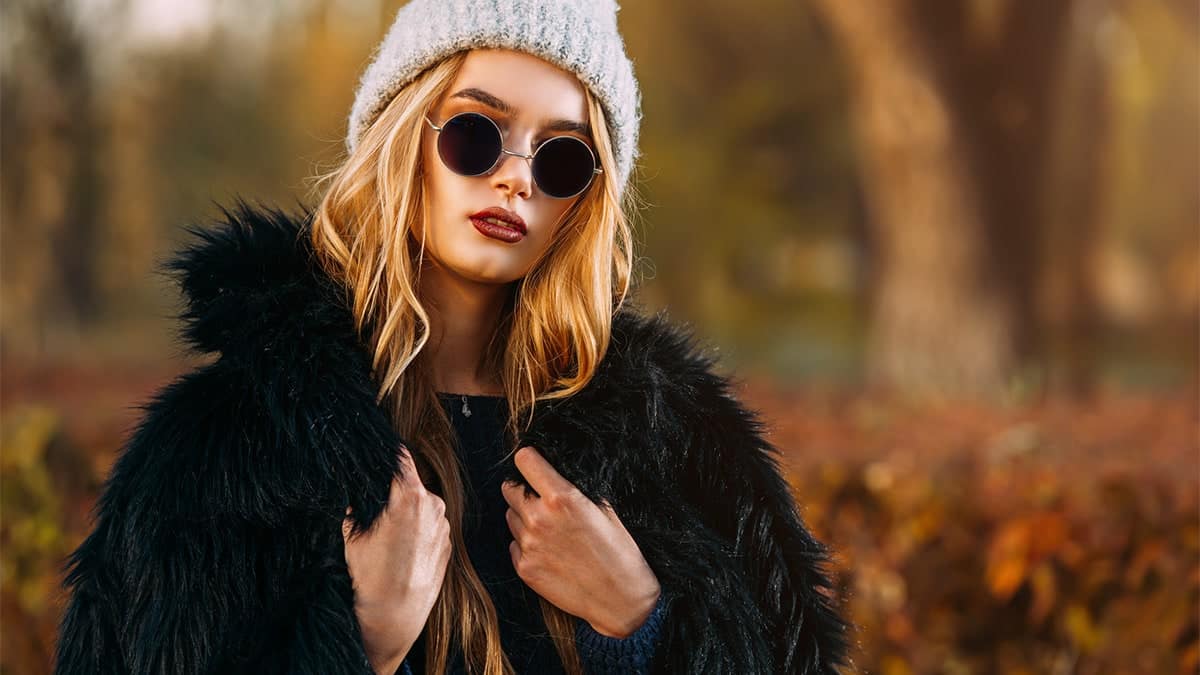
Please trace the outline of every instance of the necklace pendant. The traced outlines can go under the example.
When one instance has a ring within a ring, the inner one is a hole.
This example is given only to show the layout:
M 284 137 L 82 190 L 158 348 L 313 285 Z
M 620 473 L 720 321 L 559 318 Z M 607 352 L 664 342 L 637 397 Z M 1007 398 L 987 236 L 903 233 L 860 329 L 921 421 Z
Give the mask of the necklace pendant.
M 463 403 L 462 412 L 465 417 L 470 417 L 472 414 L 468 404 L 467 396 L 464 394 L 462 398 Z

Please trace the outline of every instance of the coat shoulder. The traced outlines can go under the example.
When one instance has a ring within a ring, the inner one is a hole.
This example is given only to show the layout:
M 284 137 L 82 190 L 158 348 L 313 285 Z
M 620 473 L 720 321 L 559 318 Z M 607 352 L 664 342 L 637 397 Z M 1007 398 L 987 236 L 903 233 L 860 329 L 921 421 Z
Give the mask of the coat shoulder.
M 677 375 L 700 375 L 713 370 L 717 361 L 714 349 L 699 337 L 690 325 L 671 318 L 665 309 L 650 311 L 637 304 L 624 305 L 614 314 L 612 332 L 612 347 L 618 352 L 627 365 L 635 367 L 649 367 L 668 370 Z
M 730 376 L 720 373 L 718 348 L 699 336 L 691 325 L 671 318 L 666 310 L 648 311 L 636 305 L 622 307 L 614 316 L 610 358 L 605 358 L 611 368 L 605 375 L 616 380 L 628 391 L 643 390 L 657 402 L 685 407 L 699 394 L 725 390 L 730 384 Z
M 634 306 L 617 311 L 613 325 L 612 352 L 604 377 L 628 396 L 641 398 L 653 418 L 673 421 L 680 432 L 695 431 L 721 424 L 743 433 L 759 433 L 763 427 L 755 414 L 741 405 L 736 393 L 740 383 L 735 374 L 721 371 L 718 347 L 699 335 L 691 325 L 671 318 L 665 310 L 649 312 Z
M 707 478 L 697 460 L 701 436 L 716 433 L 755 437 L 763 430 L 757 415 L 737 400 L 738 378 L 720 370 L 718 347 L 699 335 L 691 325 L 671 318 L 666 310 L 648 311 L 635 304 L 623 306 L 614 316 L 610 346 L 583 403 L 590 410 L 605 408 L 622 410 L 620 421 L 612 423 L 615 435 L 638 438 L 640 443 L 654 446 L 632 450 L 632 465 L 653 468 L 660 479 L 674 482 L 687 491 L 698 491 Z M 717 446 L 710 451 L 719 454 L 718 461 L 735 461 L 742 448 L 737 446 Z
M 281 522 L 296 510 L 335 513 L 350 500 L 362 513 L 373 513 L 374 506 L 363 507 L 363 502 L 386 502 L 386 488 L 369 479 L 381 468 L 395 468 L 399 438 L 377 403 L 369 356 L 360 344 L 338 286 L 316 266 L 307 235 L 310 215 L 237 201 L 215 225 L 188 227 L 193 239 L 164 264 L 184 292 L 183 335 L 199 352 L 217 352 L 217 359 L 186 373 L 160 389 L 142 409 L 144 414 L 113 470 L 108 510 L 120 512 L 118 499 L 135 500 L 184 519 L 225 513 L 264 522 Z M 346 494 L 345 485 L 368 485 L 358 494 Z
M 248 347 L 260 348 L 266 344 L 281 344 L 297 339 L 296 332 L 321 333 L 321 328 L 350 325 L 343 292 L 319 269 L 308 236 L 312 213 L 303 207 L 294 213 L 275 206 L 249 203 L 237 197 L 230 208 L 221 205 L 221 214 L 213 223 L 183 226 L 190 237 L 160 267 L 178 286 L 183 296 L 182 337 L 199 352 L 229 352 Z

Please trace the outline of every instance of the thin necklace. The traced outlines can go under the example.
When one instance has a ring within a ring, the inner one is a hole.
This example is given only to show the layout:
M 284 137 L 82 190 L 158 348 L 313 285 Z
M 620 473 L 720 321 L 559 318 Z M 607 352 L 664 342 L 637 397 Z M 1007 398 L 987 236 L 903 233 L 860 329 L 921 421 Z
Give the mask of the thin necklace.
M 463 404 L 462 411 L 465 417 L 471 417 L 472 413 L 469 407 L 468 402 L 467 395 L 462 393 L 462 400 Z

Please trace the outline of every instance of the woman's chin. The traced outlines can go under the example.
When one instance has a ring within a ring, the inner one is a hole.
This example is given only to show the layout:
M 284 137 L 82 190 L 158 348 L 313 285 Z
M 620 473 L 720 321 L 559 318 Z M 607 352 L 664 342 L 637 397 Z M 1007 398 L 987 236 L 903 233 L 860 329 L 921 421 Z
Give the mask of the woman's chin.
M 488 247 L 483 250 L 475 248 L 470 256 L 464 256 L 456 267 L 456 272 L 463 277 L 482 283 L 505 284 L 521 279 L 529 271 L 529 265 L 525 264 L 524 256 L 518 256 L 512 251 L 505 251 L 487 250 Z
M 524 271 L 512 269 L 507 266 L 499 267 L 493 264 L 486 265 L 473 265 L 463 266 L 454 270 L 458 275 L 464 278 L 477 283 L 497 285 L 505 285 L 521 279 L 524 275 Z

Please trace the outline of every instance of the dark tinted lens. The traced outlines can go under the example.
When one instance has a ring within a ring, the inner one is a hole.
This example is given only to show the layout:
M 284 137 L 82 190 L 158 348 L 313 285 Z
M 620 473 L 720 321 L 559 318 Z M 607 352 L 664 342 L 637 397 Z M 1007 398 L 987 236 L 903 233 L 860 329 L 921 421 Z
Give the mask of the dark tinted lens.
M 445 123 L 439 135 L 438 142 L 439 155 L 447 167 L 459 174 L 471 176 L 480 175 L 488 171 L 495 163 L 500 154 L 501 138 L 498 129 L 487 117 L 474 113 L 464 113 L 453 117 Z
M 542 144 L 537 151 L 532 166 L 532 174 L 539 188 L 548 196 L 562 198 L 573 196 L 585 189 L 594 175 L 595 161 L 589 147 L 581 140 L 568 136 L 561 136 L 550 140 Z

